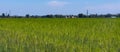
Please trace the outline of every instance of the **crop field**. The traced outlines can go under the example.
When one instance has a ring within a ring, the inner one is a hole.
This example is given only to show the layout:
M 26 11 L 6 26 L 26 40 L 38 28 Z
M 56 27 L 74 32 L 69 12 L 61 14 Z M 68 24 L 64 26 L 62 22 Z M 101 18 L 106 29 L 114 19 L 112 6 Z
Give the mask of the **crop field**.
M 120 19 L 118 18 L 114 19 L 108 18 L 89 18 L 73 19 L 55 18 L 20 18 L 1 18 L 0 21 L 0 52 L 120 52 Z

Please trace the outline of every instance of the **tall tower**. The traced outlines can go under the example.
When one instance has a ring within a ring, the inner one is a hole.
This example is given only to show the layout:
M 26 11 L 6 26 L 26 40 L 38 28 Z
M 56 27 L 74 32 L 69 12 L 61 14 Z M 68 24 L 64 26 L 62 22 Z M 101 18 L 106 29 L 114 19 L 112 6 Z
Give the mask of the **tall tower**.
M 88 9 L 86 12 L 88 18 L 89 13 Z

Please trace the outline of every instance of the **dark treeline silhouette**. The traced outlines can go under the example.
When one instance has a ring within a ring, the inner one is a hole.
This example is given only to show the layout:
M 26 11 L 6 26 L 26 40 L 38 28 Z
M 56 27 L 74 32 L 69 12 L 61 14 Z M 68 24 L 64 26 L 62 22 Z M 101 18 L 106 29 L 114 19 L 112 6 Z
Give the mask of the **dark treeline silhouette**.
M 100 15 L 96 14 L 89 14 L 91 15 L 81 13 L 77 15 L 62 15 L 58 14 L 54 15 L 50 14 L 51 15 L 42 15 L 44 16 L 36 15 L 31 15 L 27 14 L 24 16 L 20 16 L 14 15 L 16 16 L 10 16 L 10 14 L 8 14 L 2 13 L 0 16 L 0 18 L 120 18 L 120 14 L 100 14 L 102 15 L 98 14 Z

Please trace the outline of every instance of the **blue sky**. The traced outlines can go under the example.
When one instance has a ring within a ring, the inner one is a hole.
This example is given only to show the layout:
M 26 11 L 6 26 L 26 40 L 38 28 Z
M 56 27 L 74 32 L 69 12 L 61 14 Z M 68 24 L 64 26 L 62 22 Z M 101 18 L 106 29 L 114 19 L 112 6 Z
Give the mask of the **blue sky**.
M 11 13 L 11 15 L 26 15 L 24 14 L 39 15 L 54 14 L 62 14 L 67 15 L 71 14 L 86 13 L 87 8 L 88 9 L 90 14 L 94 14 L 96 13 L 100 14 L 113 13 L 113 14 L 120 13 L 120 0 L 0 0 L 0 14 L 4 12 L 5 13 Z

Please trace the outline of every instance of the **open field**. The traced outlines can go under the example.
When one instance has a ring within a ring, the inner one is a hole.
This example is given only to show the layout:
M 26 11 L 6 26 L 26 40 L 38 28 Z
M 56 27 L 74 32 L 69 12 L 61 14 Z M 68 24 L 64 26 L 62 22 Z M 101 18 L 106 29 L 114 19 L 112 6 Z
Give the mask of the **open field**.
M 0 19 L 0 52 L 120 52 L 120 19 L 118 18 L 114 19 L 108 18 L 90 18 L 72 19 L 57 19 L 39 18 L 4 18 Z

